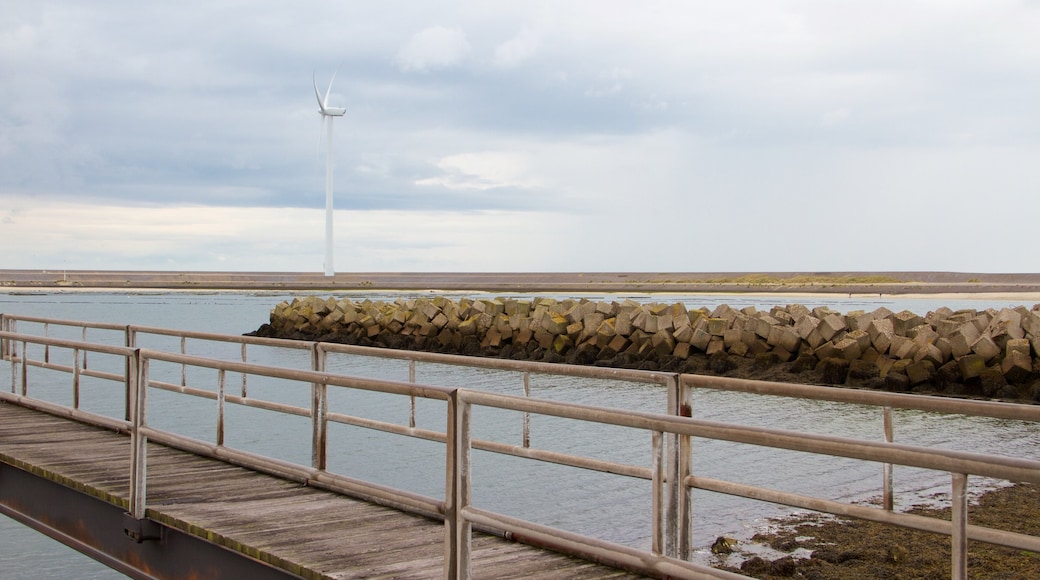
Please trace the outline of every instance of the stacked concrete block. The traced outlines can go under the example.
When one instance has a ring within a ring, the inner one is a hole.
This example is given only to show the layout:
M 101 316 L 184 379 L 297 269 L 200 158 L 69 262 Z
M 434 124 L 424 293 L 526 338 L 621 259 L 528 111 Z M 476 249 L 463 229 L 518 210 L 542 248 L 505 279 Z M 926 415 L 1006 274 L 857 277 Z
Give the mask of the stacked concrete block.
M 594 301 L 583 299 L 448 299 L 440 296 L 396 300 L 390 303 L 309 296 L 278 304 L 272 309 L 270 322 L 256 333 L 269 336 L 521 358 L 566 360 L 632 367 L 684 369 L 699 357 L 727 357 L 794 365 L 803 370 L 809 361 L 835 360 L 830 368 L 843 369 L 841 375 L 857 385 L 926 389 L 931 385 L 969 396 L 979 381 L 1011 385 L 996 395 L 1007 396 L 1013 389 L 1040 397 L 1037 356 L 1040 345 L 1040 306 L 981 311 L 940 308 L 923 316 L 907 311 L 894 313 L 885 308 L 842 314 L 826 307 L 809 308 L 802 305 L 775 306 L 767 311 L 721 305 L 713 309 L 689 309 L 681 304 Z

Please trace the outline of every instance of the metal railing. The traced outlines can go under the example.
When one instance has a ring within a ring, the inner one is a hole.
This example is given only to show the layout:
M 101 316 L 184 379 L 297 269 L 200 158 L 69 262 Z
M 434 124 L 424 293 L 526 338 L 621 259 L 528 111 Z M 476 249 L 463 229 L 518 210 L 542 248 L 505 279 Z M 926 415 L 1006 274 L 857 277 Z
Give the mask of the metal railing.
M 146 440 L 154 441 L 394 507 L 444 519 L 446 527 L 446 577 L 469 577 L 469 537 L 473 527 L 524 538 L 568 552 L 650 574 L 678 577 L 740 577 L 690 562 L 691 489 L 701 489 L 838 515 L 856 517 L 950 536 L 953 545 L 952 578 L 965 578 L 968 538 L 1040 553 L 1040 537 L 968 525 L 966 484 L 969 475 L 1040 484 L 1040 462 L 893 443 L 891 409 L 899 408 L 1040 421 L 1040 407 L 697 376 L 522 362 L 290 341 L 20 317 L 0 316 L 0 352 L 12 365 L 11 394 L 0 393 L 2 399 L 131 433 L 134 456 L 130 506 L 136 518 L 146 515 Z M 651 548 L 648 552 L 476 508 L 471 504 L 472 476 L 470 453 L 477 449 L 651 480 Z M 703 477 L 691 472 L 691 436 L 934 470 L 951 474 L 953 521 L 894 512 L 891 508 L 890 468 L 885 470 L 885 505 L 879 509 Z M 880 406 L 885 416 L 885 441 L 871 441 L 690 419 L 694 388 L 718 389 Z M 354 479 L 327 471 L 328 427 L 330 421 L 445 443 L 445 498 L 437 499 Z M 652 444 L 650 468 L 530 448 L 529 416 L 544 415 L 650 431 Z M 312 464 L 305 466 L 231 448 L 224 444 L 224 408 L 226 404 L 245 405 L 311 419 Z M 530 398 L 530 373 L 546 373 L 647 382 L 668 386 L 668 414 L 627 411 Z M 75 392 L 81 375 L 125 383 L 129 414 L 121 420 L 78 411 L 78 393 L 69 408 L 29 397 L 27 373 L 31 366 L 72 373 Z M 148 387 L 214 400 L 219 412 L 214 444 L 149 427 L 146 400 Z M 526 397 L 414 384 L 416 362 L 475 366 L 522 372 Z M 332 412 L 328 404 L 328 388 L 368 390 L 408 397 L 413 401 L 408 426 Z M 325 372 L 328 352 L 408 359 L 412 382 L 364 379 Z M 490 407 L 521 413 L 525 424 L 520 446 L 473 438 L 470 418 L 473 407 Z M 16 320 L 52 325 L 81 326 L 84 338 L 88 328 L 125 331 L 127 346 L 109 346 L 16 332 Z M 310 409 L 248 397 L 246 376 L 277 378 L 311 385 Z M 244 362 L 247 344 L 311 350 L 311 369 L 285 369 Z M 242 360 L 222 360 L 185 354 L 185 339 L 242 343 Z M 415 427 L 414 399 L 439 399 L 447 402 L 444 432 Z M 87 352 L 126 357 L 126 375 L 99 372 L 86 368 Z M 180 337 L 180 353 L 132 347 L 141 332 Z M 188 386 L 183 368 L 215 370 L 215 389 Z M 157 362 L 181 366 L 181 385 L 152 378 L 150 367 Z M 242 374 L 241 394 L 228 392 L 226 373 Z M 71 351 L 71 365 L 52 362 L 52 349 Z M 29 344 L 42 346 L 43 356 L 34 360 L 26 349 Z

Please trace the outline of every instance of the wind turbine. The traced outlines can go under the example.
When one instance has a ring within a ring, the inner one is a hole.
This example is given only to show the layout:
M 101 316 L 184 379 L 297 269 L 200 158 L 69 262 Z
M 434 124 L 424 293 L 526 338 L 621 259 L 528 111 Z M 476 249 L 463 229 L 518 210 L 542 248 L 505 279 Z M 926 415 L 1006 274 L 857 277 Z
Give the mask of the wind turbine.
M 326 276 L 333 276 L 335 272 L 333 264 L 333 156 L 332 152 L 333 138 L 333 118 L 344 116 L 345 108 L 328 107 L 328 99 L 335 76 L 335 72 L 323 98 L 317 87 L 315 74 L 313 82 L 321 116 L 322 128 L 323 130 L 327 119 L 328 132 L 326 178 L 326 241 L 324 271 Z

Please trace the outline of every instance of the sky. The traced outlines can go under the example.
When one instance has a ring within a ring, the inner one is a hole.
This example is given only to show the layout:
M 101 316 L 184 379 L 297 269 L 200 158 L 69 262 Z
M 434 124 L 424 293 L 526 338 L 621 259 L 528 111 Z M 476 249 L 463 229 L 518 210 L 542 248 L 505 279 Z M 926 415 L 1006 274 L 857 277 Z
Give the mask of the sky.
M 334 125 L 335 214 L 334 265 L 338 272 L 591 272 L 899 271 L 1040 272 L 1040 2 L 1033 0 L 524 1 L 304 2 L 217 0 L 179 2 L 0 0 L 0 269 L 271 271 L 322 272 L 325 257 L 325 148 L 314 84 L 324 93 L 335 73 L 328 104 L 348 110 Z

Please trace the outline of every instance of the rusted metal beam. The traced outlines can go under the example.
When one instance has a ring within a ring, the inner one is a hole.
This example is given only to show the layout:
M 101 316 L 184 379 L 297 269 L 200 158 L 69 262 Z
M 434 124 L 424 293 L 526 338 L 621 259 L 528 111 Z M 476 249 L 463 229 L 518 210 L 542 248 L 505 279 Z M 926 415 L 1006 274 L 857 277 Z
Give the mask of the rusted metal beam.
M 141 579 L 188 578 L 235 579 L 243 578 L 282 579 L 299 577 L 246 556 L 221 547 L 176 529 L 166 527 L 148 519 L 138 520 L 129 516 L 122 508 L 4 463 L 0 461 L 0 513 L 40 532 L 128 576 Z

